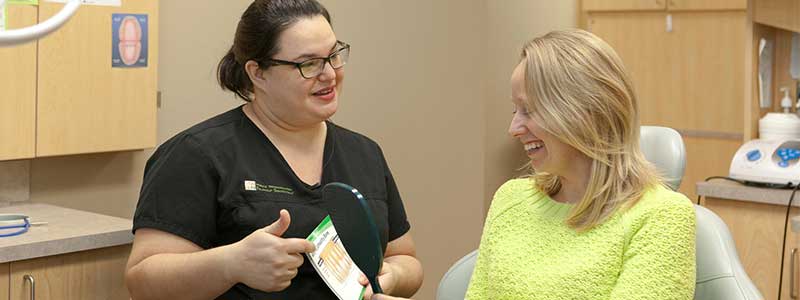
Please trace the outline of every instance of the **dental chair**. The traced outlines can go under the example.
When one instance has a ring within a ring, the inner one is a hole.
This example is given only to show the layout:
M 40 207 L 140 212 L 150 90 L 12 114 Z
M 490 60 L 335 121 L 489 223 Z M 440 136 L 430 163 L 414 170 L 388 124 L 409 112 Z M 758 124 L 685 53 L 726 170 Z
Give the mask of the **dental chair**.
M 733 239 L 725 223 L 715 214 L 704 207 L 695 205 L 696 217 L 696 285 L 694 299 L 699 300 L 761 300 L 762 296 L 745 272 L 739 260 Z M 679 133 L 671 128 L 655 126 L 641 126 L 640 146 L 647 160 L 654 164 L 665 178 L 665 183 L 675 191 L 679 187 L 684 173 L 686 161 L 686 153 L 683 141 Z M 474 268 L 478 252 L 476 249 L 460 259 L 449 269 L 440 282 L 436 296 L 436 300 L 463 300 Z

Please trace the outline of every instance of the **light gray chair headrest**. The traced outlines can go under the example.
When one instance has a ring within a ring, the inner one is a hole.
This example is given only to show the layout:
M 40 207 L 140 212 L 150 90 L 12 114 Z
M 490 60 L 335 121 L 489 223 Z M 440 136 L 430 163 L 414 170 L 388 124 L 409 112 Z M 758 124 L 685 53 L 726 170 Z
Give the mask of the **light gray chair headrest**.
M 682 138 L 678 132 L 672 128 L 657 126 L 640 126 L 640 147 L 646 159 L 650 162 L 654 164 L 664 178 L 667 185 L 674 190 L 678 190 L 684 174 L 686 162 L 686 152 Z

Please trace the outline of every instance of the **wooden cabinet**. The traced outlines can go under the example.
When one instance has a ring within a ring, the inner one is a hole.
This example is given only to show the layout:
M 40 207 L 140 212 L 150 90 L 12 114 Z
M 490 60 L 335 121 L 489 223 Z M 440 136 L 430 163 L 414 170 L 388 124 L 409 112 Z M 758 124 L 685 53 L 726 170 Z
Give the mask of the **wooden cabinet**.
M 0 272 L 0 280 L 7 283 L 6 287 L 7 293 L 2 294 L 3 287 L 0 283 L 0 295 L 10 295 L 11 300 L 25 300 L 32 299 L 31 294 L 32 287 L 30 281 L 25 279 L 26 274 L 33 277 L 35 284 L 35 300 L 129 300 L 129 295 L 124 283 L 124 275 L 127 259 L 130 252 L 130 245 L 119 246 L 13 262 L 2 265 L 9 272 Z M 10 290 L 7 286 L 10 281 Z
M 740 138 L 743 130 L 743 114 L 744 92 L 742 88 L 744 80 L 745 34 L 746 13 L 741 10 L 731 12 L 689 12 L 672 14 L 672 31 L 667 34 L 667 59 L 669 66 L 666 70 L 663 84 L 667 85 L 669 102 L 661 106 L 670 125 L 681 129 L 729 134 Z
M 673 11 L 700 10 L 743 10 L 747 9 L 747 0 L 667 0 L 667 9 Z
M 583 6 L 586 28 L 608 42 L 619 54 L 631 76 L 638 98 L 641 124 L 666 126 L 678 130 L 682 135 L 687 148 L 687 170 L 680 191 L 691 197 L 695 196 L 694 183 L 710 176 L 727 174 L 731 158 L 744 138 L 744 107 L 746 90 L 742 87 L 747 79 L 745 68 L 747 22 L 746 1 L 694 1 L 667 0 L 667 7 L 659 11 L 628 10 L 609 12 L 601 10 L 595 11 Z
M 9 263 L 0 264 L 0 299 L 8 299 L 9 295 L 10 272 L 9 273 L 10 268 Z
M 666 7 L 666 0 L 584 0 L 582 3 L 582 9 L 588 11 L 631 11 L 636 10 L 640 11 L 657 10 L 664 10 Z
M 754 21 L 763 24 L 791 31 L 800 32 L 800 0 L 754 0 Z
M 764 297 L 764 299 L 777 299 L 781 262 L 781 251 L 785 252 L 785 258 L 783 270 L 783 283 L 781 287 L 781 300 L 790 300 L 790 272 L 798 270 L 790 265 L 792 250 L 797 248 L 798 238 L 789 230 L 787 234 L 786 247 L 782 249 L 783 243 L 783 235 L 786 206 L 747 202 L 714 198 L 706 198 L 702 204 L 720 216 L 727 225 L 733 236 L 739 257 L 747 274 L 752 280 Z M 798 276 L 795 272 L 795 293 L 798 293 Z M 797 208 L 792 208 L 790 213 L 793 217 L 800 212 Z
M 677 11 L 702 10 L 743 10 L 747 9 L 747 0 L 584 0 L 581 8 L 585 11 L 591 11 L 598 12 L 603 11 L 607 12 L 612 11 L 662 11 L 666 10 Z M 796 0 L 780 0 L 783 1 L 798 1 Z
M 0 160 L 32 158 L 35 154 L 36 74 L 36 56 L 37 46 L 35 42 L 11 48 L 0 48 Z M 38 9 L 34 6 L 23 6 L 13 5 L 8 8 L 9 19 L 8 23 L 9 29 L 25 27 L 36 24 Z
M 743 128 L 743 101 L 744 63 L 731 63 L 744 61 L 745 51 L 745 12 L 719 12 L 701 13 L 695 12 L 671 13 L 672 25 L 669 29 L 666 12 L 652 13 L 602 13 L 590 14 L 588 28 L 611 45 L 622 59 L 634 82 L 640 106 L 642 124 L 662 125 L 678 129 L 721 133 L 739 137 Z
M 124 1 L 121 8 L 102 6 L 83 6 L 69 23 L 51 36 L 39 42 L 39 75 L 37 133 L 37 156 L 46 156 L 137 149 L 153 147 L 156 142 L 157 55 L 158 43 L 158 2 L 154 0 L 138 0 L 134 1 Z M 112 33 L 112 13 L 148 14 L 149 29 L 148 46 L 149 61 L 147 68 L 111 68 L 111 61 Z M 62 5 L 42 2 L 40 14 L 48 18 L 58 12 Z
M 156 144 L 156 118 L 158 51 L 158 0 L 153 0 L 122 1 L 122 7 L 85 5 L 59 30 L 37 42 L 0 50 L 0 65 L 6 66 L 9 61 L 12 68 L 0 68 L 0 90 L 4 91 L 0 105 L 0 160 L 150 148 Z M 112 39 L 112 17 L 114 13 L 147 14 L 147 47 L 148 61 L 146 67 L 128 68 L 112 68 Z M 60 11 L 62 4 L 41 1 L 39 6 L 10 6 L 9 21 L 31 23 L 45 20 Z

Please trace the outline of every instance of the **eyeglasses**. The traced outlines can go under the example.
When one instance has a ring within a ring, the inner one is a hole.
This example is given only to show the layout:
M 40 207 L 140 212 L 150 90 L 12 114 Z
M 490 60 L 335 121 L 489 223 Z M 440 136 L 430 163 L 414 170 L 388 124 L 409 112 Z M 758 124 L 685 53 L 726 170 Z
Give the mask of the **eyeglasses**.
M 350 45 L 341 41 L 337 41 L 338 50 L 333 51 L 328 57 L 311 58 L 301 62 L 295 62 L 273 59 L 267 59 L 266 61 L 268 65 L 291 65 L 296 67 L 300 72 L 302 77 L 309 79 L 316 77 L 322 73 L 326 63 L 329 63 L 333 69 L 338 69 L 344 66 L 348 62 L 350 50 Z

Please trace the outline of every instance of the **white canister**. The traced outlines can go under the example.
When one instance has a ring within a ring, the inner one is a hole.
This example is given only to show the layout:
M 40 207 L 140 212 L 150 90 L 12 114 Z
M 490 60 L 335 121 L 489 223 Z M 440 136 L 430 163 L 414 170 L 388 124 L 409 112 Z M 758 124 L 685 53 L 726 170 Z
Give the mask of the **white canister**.
M 765 140 L 788 139 L 800 139 L 800 118 L 796 114 L 788 113 L 769 113 L 759 120 L 759 138 Z

